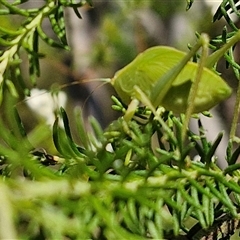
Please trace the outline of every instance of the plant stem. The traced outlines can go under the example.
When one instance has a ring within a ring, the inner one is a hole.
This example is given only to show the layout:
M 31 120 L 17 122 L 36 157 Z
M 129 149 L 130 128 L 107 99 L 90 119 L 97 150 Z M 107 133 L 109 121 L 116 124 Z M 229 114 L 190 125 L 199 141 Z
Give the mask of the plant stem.
M 238 122 L 239 115 L 240 109 L 240 79 L 238 79 L 238 87 L 236 97 L 234 109 L 234 113 L 233 118 L 231 125 L 230 134 L 230 140 L 233 141 L 234 141 L 234 138 L 236 133 Z
M 210 69 L 214 66 L 223 55 L 225 55 L 228 50 L 229 49 L 237 43 L 240 39 L 240 29 L 231 39 L 218 50 L 213 53 L 208 57 L 206 61 L 205 66 L 206 67 Z
M 187 103 L 187 109 L 185 115 L 185 120 L 183 124 L 182 135 L 182 141 L 184 141 L 186 134 L 187 129 L 191 116 L 192 113 L 194 109 L 194 102 L 197 95 L 197 91 L 198 89 L 199 83 L 201 80 L 202 73 L 204 68 L 205 62 L 207 58 L 208 54 L 208 50 L 209 38 L 206 34 L 202 34 L 200 37 L 199 41 L 202 45 L 202 55 L 199 64 L 196 76 L 192 84 L 189 95 Z

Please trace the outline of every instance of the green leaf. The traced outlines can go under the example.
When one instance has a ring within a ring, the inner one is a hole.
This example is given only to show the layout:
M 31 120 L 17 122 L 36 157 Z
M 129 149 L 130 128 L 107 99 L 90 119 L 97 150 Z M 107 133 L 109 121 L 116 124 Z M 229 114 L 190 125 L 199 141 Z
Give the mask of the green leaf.
M 64 10 L 63 6 L 59 4 L 57 8 L 54 9 L 56 10 L 49 15 L 49 19 L 52 26 L 52 28 L 54 32 L 57 36 L 64 46 L 67 46 L 67 40 L 65 27 L 64 14 Z
M 189 10 L 191 7 L 194 1 L 195 0 L 186 0 L 187 4 L 186 10 Z
M 90 150 L 91 148 L 91 144 L 89 139 L 88 134 L 84 126 L 83 116 L 82 115 L 82 111 L 79 109 L 75 109 L 75 117 L 77 126 L 78 134 L 79 137 L 82 144 L 85 149 Z
M 77 156 L 82 157 L 83 155 L 83 153 L 81 153 L 85 150 L 83 149 L 76 145 L 76 144 L 73 140 L 70 129 L 69 122 L 67 115 L 64 109 L 61 106 L 60 110 L 64 125 L 65 135 L 66 133 L 67 142 L 69 146 L 76 155 Z
M 17 91 L 12 81 L 8 79 L 6 81 L 7 88 L 8 86 L 9 91 L 14 98 L 15 96 L 16 100 L 19 96 Z

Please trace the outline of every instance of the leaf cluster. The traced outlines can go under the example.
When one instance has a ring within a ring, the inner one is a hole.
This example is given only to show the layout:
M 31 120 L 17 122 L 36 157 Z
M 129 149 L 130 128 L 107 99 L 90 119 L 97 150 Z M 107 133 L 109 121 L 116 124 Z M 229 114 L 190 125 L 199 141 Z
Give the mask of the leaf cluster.
M 149 113 L 139 108 L 138 117 L 127 123 L 121 118 L 113 122 L 104 132 L 94 118 L 90 120 L 93 132 L 89 133 L 85 128 L 80 111 L 76 111 L 76 121 L 78 128 L 80 144 L 76 143 L 71 134 L 69 122 L 66 112 L 62 108 L 59 117 L 56 121 L 53 130 L 53 140 L 61 157 L 52 156 L 46 153 L 38 154 L 34 152 L 29 155 L 32 146 L 27 139 L 22 125 L 18 124 L 19 133 L 10 133 L 1 122 L 2 136 L 5 143 L 0 149 L 2 155 L 7 157 L 1 163 L 3 176 L 8 177 L 1 183 L 4 195 L 9 206 L 8 219 L 2 216 L 10 224 L 12 233 L 21 238 L 29 234 L 35 237 L 84 238 L 118 238 L 123 237 L 127 239 L 164 238 L 173 239 L 178 235 L 186 236 L 192 239 L 198 239 L 204 228 L 205 234 L 212 225 L 217 225 L 215 231 L 224 224 L 230 225 L 234 219 L 238 218 L 238 211 L 240 202 L 239 175 L 239 164 L 235 164 L 240 147 L 234 153 L 229 155 L 229 167 L 223 171 L 217 166 L 214 154 L 223 134 L 218 136 L 214 142 L 210 142 L 206 139 L 204 130 L 199 119 L 199 133 L 187 132 L 189 143 L 183 143 L 180 134 L 185 116 L 179 118 L 170 113 L 163 113 L 161 122 Z M 232 230 L 226 229 L 218 236 L 230 236 L 238 226 L 238 221 Z M 200 159 L 194 161 L 190 154 L 196 149 Z M 12 116 L 15 122 L 19 123 L 17 112 L 13 109 Z M 154 134 L 157 139 L 157 143 L 154 148 L 151 143 Z M 13 179 L 20 177 L 26 179 L 17 184 Z M 15 218 L 11 217 L 11 209 L 14 209 Z M 52 220 L 57 218 L 57 224 L 51 225 Z M 114 98 L 114 102 L 120 108 L 119 101 Z M 41 161 L 44 156 L 45 165 L 41 165 Z M 66 227 L 68 222 L 72 222 L 71 227 Z M 19 146 L 16 142 L 20 140 L 23 144 Z M 59 123 L 63 121 L 64 129 Z M 53 168 L 45 166 L 54 164 Z M 20 227 L 16 229 L 15 223 Z
M 39 59 L 45 56 L 39 52 L 39 39 L 43 40 L 47 45 L 65 49 L 69 49 L 67 42 L 66 31 L 64 16 L 64 8 L 71 7 L 79 18 L 82 18 L 77 8 L 89 3 L 91 6 L 91 1 L 64 1 L 66 0 L 58 1 L 46 1 L 41 7 L 26 9 L 20 5 L 28 1 L 16 1 L 13 3 L 3 0 L 1 0 L 1 4 L 0 15 L 9 15 L 7 16 L 16 15 L 22 17 L 22 21 L 19 28 L 15 30 L 10 30 L 1 25 L 0 30 L 0 43 L 2 48 L 0 52 L 0 91 L 2 96 L 4 86 L 9 89 L 13 96 L 18 97 L 19 94 L 30 95 L 27 79 L 23 79 L 22 62 L 22 55 L 24 51 L 27 55 L 29 66 L 29 79 L 32 86 L 36 84 L 36 78 L 40 76 L 40 72 Z M 53 37 L 49 36 L 44 32 L 42 24 L 45 19 L 48 19 L 51 25 L 52 29 L 58 39 L 56 41 Z

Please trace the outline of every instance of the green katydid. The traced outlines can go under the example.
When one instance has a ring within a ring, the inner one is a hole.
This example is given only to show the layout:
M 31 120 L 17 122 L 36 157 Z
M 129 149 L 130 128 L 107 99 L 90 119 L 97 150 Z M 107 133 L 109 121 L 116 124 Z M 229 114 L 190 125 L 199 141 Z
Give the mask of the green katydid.
M 143 102 L 151 108 L 154 113 L 156 107 L 161 106 L 176 113 L 186 113 L 182 134 L 184 140 L 187 127 L 192 113 L 198 113 L 208 110 L 223 100 L 229 97 L 231 93 L 231 89 L 221 77 L 209 69 L 214 65 L 225 52 L 229 48 L 239 39 L 239 32 L 232 39 L 219 50 L 207 57 L 209 40 L 206 34 L 201 35 L 197 43 L 188 54 L 170 47 L 162 46 L 153 47 L 138 55 L 132 62 L 122 69 L 118 71 L 110 81 L 123 102 L 130 105 L 125 115 L 125 119 L 128 120 L 134 115 L 134 109 L 138 103 L 137 99 Z M 190 62 L 191 59 L 202 46 L 202 57 L 199 63 Z M 129 104 L 131 99 L 131 104 Z
M 110 81 L 119 96 L 124 103 L 128 104 L 132 98 L 134 98 L 136 93 L 135 86 L 138 86 L 150 100 L 154 107 L 161 106 L 176 113 L 185 113 L 188 106 L 188 98 L 191 87 L 196 75 L 199 66 L 197 63 L 189 62 L 192 55 L 191 53 L 190 56 L 183 52 L 171 47 L 161 46 L 157 46 L 148 49 L 144 52 L 138 55 L 132 62 L 122 69 L 118 71 Z M 223 100 L 229 97 L 231 93 L 231 89 L 220 76 L 204 66 L 201 75 L 201 79 L 198 87 L 198 91 L 195 98 L 193 112 L 198 113 L 208 110 Z

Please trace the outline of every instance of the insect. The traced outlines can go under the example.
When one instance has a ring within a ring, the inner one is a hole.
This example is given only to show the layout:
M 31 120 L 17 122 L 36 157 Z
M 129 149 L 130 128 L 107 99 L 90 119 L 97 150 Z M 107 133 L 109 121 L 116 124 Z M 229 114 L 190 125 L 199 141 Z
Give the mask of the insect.
M 110 82 L 114 87 L 116 91 L 124 103 L 129 104 L 124 117 L 127 121 L 133 117 L 136 108 L 138 104 L 138 100 L 147 105 L 153 112 L 156 117 L 156 107 L 161 106 L 175 113 L 185 113 L 185 119 L 182 131 L 182 140 L 184 140 L 189 122 L 192 113 L 199 113 L 210 109 L 231 95 L 232 90 L 220 76 L 208 68 L 218 61 L 221 56 L 224 55 L 225 51 L 232 46 L 239 38 L 238 33 L 227 43 L 220 49 L 213 54 L 208 56 L 209 37 L 205 34 L 201 34 L 197 43 L 187 54 L 171 47 L 161 46 L 153 47 L 138 55 L 132 62 L 122 69 L 117 72 Z M 200 48 L 202 48 L 202 55 L 198 63 L 191 62 L 191 58 L 195 55 Z M 161 119 L 157 116 L 159 120 L 164 124 Z
M 152 103 L 154 107 L 161 106 L 176 113 L 185 113 L 188 106 L 188 99 L 189 93 L 198 70 L 198 64 L 193 62 L 188 62 L 179 73 L 171 84 L 171 81 L 165 92 L 161 91 L 163 89 L 156 89 L 156 85 L 167 72 L 173 71 L 173 67 L 177 65 L 187 54 L 172 47 L 160 46 L 148 48 L 145 52 L 138 55 L 132 62 L 122 69 L 117 72 L 110 82 L 114 87 L 117 93 L 125 104 L 129 104 L 130 100 L 135 97 L 135 92 L 134 87 L 137 86 L 142 90 Z M 209 69 L 204 66 L 201 76 L 196 97 L 193 104 L 193 112 L 196 113 L 202 112 L 208 110 L 223 100 L 229 97 L 231 93 L 231 89 L 221 77 Z M 154 93 L 158 90 L 157 94 L 161 98 L 154 99 Z
M 59 157 L 57 156 L 51 155 L 46 152 L 45 149 L 36 149 L 32 151 L 31 154 L 36 157 L 37 160 L 44 165 L 48 166 L 51 165 L 57 165 L 55 164 L 59 163 Z

